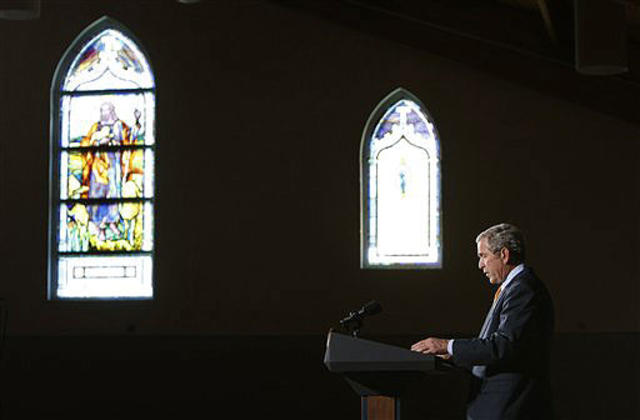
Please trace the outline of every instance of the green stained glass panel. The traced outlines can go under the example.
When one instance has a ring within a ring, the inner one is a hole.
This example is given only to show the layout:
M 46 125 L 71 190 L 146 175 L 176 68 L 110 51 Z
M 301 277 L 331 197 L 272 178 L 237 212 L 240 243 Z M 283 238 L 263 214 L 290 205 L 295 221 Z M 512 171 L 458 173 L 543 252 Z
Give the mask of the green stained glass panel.
M 147 202 L 133 201 L 127 201 L 116 203 L 95 203 L 75 202 L 60 204 L 60 227 L 59 252 L 84 252 L 97 251 L 102 252 L 125 251 L 151 251 L 152 204 Z

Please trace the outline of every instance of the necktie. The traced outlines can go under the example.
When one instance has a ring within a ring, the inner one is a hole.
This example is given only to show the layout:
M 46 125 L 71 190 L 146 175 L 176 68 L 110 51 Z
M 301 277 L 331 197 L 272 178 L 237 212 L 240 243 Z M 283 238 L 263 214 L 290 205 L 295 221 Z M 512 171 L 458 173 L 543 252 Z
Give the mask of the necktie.
M 500 295 L 502 288 L 503 287 L 499 287 L 496 291 L 494 295 L 493 303 L 495 304 L 495 303 L 498 299 Z
M 499 287 L 496 291 L 494 295 L 494 297 L 492 305 L 487 314 L 480 333 L 479 337 L 482 338 L 486 338 L 486 330 L 488 327 L 496 304 L 501 292 L 501 287 Z

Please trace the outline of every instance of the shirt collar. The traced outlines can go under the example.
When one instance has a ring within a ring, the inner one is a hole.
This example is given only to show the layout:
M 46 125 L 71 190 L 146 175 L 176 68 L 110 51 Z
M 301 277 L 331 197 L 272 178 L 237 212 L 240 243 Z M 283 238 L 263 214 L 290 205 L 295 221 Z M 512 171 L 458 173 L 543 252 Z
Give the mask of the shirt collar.
M 505 280 L 501 285 L 500 287 L 503 292 L 509 282 L 511 282 L 518 274 L 522 272 L 524 268 L 524 264 L 520 263 L 522 264 L 517 265 L 515 268 L 510 271 Z

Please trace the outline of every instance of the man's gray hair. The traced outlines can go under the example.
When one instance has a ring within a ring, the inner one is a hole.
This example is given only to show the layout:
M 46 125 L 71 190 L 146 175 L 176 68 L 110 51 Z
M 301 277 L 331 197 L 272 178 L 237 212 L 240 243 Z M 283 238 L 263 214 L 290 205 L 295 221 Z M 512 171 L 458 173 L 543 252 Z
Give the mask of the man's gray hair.
M 509 224 L 503 223 L 491 227 L 480 233 L 475 240 L 478 244 L 482 239 L 486 239 L 490 251 L 494 254 L 498 253 L 503 248 L 508 248 L 510 255 L 508 263 L 514 265 L 524 262 L 525 258 L 525 249 L 524 236 L 518 227 Z

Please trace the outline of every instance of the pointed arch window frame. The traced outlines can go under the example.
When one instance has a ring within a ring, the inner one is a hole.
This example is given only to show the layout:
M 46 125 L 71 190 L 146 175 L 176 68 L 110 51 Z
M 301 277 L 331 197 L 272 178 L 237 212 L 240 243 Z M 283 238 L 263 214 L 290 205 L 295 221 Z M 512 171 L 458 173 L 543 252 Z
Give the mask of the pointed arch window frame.
M 110 296 L 62 297 L 58 295 L 60 250 L 59 252 L 60 226 L 60 207 L 64 200 L 61 199 L 61 176 L 62 144 L 62 101 L 65 96 L 100 95 L 116 94 L 126 92 L 132 94 L 150 92 L 153 96 L 153 121 L 150 127 L 153 132 L 154 141 L 151 145 L 143 144 L 142 149 L 153 151 L 150 176 L 154 179 L 151 185 L 150 198 L 144 198 L 145 202 L 156 203 L 155 165 L 157 158 L 157 135 L 156 131 L 157 99 L 157 86 L 155 82 L 155 73 L 148 53 L 139 39 L 123 24 L 108 16 L 103 16 L 82 30 L 66 49 L 57 65 L 52 79 L 50 91 L 49 172 L 48 243 L 48 261 L 46 297 L 48 301 L 94 302 L 99 301 L 150 301 L 154 299 L 156 287 L 155 264 L 155 233 L 156 229 L 155 206 L 152 207 L 151 214 L 152 221 L 150 228 L 151 251 L 138 252 L 132 255 L 146 255 L 150 257 L 150 272 L 151 294 L 146 296 Z M 133 43 L 144 59 L 152 80 L 152 88 L 126 89 L 121 88 L 77 91 L 64 91 L 65 79 L 73 64 L 88 44 L 106 30 L 113 30 L 121 34 Z M 132 253 L 96 253 L 88 252 L 76 254 L 90 256 L 128 256 Z M 110 199 L 114 202 L 122 202 L 124 199 Z
M 442 203 L 442 144 L 435 122 L 427 108 L 420 99 L 405 88 L 398 87 L 381 100 L 370 114 L 362 134 L 360 145 L 360 204 L 361 208 L 360 233 L 360 269 L 389 270 L 418 270 L 441 269 L 443 265 L 443 239 L 442 228 L 443 224 Z M 434 226 L 438 245 L 436 260 L 432 262 L 410 262 L 376 263 L 370 261 L 368 256 L 371 239 L 371 213 L 369 195 L 369 191 L 371 183 L 369 163 L 368 164 L 374 132 L 381 120 L 393 106 L 404 99 L 416 104 L 432 126 L 432 131 L 435 138 L 437 155 L 435 162 L 435 183 L 436 191 L 430 190 L 430 195 L 437 200 Z

